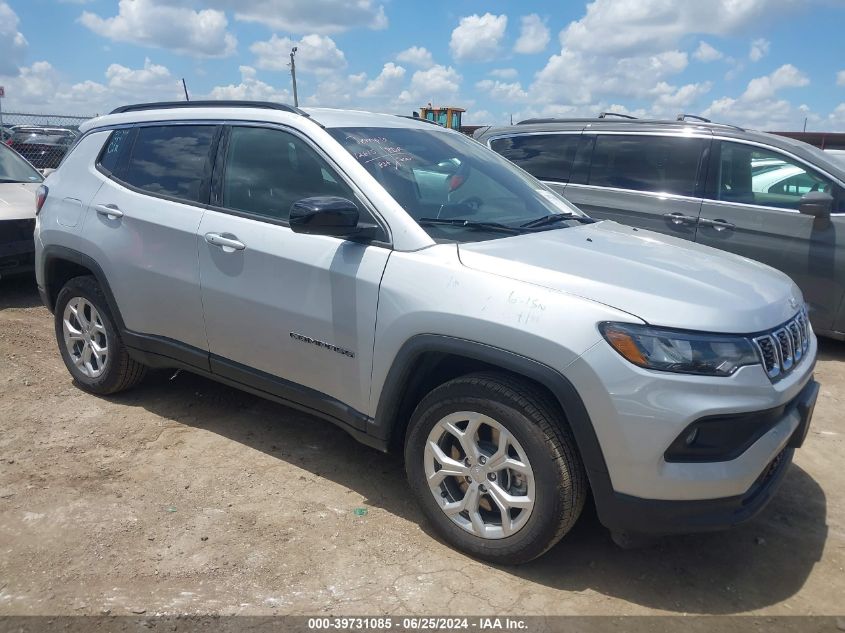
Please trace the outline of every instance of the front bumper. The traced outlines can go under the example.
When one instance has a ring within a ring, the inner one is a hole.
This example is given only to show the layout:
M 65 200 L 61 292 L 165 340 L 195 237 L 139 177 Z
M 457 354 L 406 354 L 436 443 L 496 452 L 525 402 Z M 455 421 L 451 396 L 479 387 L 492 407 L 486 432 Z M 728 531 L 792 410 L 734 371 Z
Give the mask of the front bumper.
M 799 415 L 800 422 L 781 451 L 765 466 L 749 489 L 740 495 L 717 499 L 673 500 L 647 499 L 616 492 L 609 487 L 598 482 L 593 491 L 600 520 L 605 526 L 614 531 L 644 534 L 678 534 L 726 529 L 749 520 L 761 512 L 775 494 L 787 471 L 795 449 L 802 445 L 807 434 L 819 389 L 817 382 L 811 379 L 798 395 L 785 407 L 783 417 Z

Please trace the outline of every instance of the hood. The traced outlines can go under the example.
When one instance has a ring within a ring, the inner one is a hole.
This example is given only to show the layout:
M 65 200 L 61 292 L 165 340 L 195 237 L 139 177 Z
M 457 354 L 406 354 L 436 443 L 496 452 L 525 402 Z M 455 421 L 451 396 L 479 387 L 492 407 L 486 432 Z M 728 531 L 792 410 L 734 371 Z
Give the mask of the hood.
M 40 183 L 0 183 L 0 220 L 33 219 L 35 216 L 35 195 Z
M 476 243 L 460 244 L 459 251 L 462 263 L 469 268 L 538 285 L 598 302 L 632 314 L 652 325 L 702 331 L 732 333 L 754 333 L 779 325 L 795 315 L 803 301 L 800 290 L 787 276 L 763 264 L 712 248 L 679 239 L 604 221 L 600 223 Z

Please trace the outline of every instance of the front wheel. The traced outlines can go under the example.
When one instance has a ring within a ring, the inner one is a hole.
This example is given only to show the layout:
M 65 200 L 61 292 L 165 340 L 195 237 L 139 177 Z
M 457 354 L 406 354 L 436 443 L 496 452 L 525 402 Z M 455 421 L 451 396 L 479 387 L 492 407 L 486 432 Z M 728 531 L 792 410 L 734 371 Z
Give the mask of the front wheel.
M 570 431 L 558 408 L 543 391 L 520 379 L 498 374 L 474 374 L 453 380 L 435 389 L 420 402 L 412 417 L 405 446 L 406 469 L 410 484 L 426 515 L 440 535 L 449 543 L 474 556 L 497 563 L 519 564 L 540 556 L 556 543 L 571 529 L 581 512 L 586 496 L 586 477 Z

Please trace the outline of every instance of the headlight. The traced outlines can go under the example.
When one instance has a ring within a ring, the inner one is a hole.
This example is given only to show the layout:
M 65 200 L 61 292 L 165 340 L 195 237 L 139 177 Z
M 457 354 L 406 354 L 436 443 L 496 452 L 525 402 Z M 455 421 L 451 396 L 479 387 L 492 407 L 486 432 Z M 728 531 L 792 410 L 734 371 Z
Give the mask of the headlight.
M 601 323 L 599 328 L 603 336 L 618 353 L 635 365 L 653 370 L 714 376 L 729 376 L 742 366 L 759 364 L 760 360 L 750 341 L 740 336 L 709 334 L 657 328 L 643 325 L 616 323 Z

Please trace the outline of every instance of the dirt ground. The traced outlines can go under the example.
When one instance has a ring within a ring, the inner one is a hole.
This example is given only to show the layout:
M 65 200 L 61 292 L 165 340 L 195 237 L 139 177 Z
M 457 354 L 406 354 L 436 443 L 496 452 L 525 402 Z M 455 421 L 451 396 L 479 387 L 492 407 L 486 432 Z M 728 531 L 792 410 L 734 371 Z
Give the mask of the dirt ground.
M 729 614 L 836 615 L 845 613 L 845 416 L 845 344 L 825 340 L 816 375 L 823 386 L 810 433 L 775 500 L 756 521 L 726 533 L 667 538 L 652 548 L 634 551 L 618 550 L 589 509 L 568 537 L 539 561 L 517 568 L 494 568 L 452 550 L 433 536 L 410 497 L 400 461 L 360 445 L 328 423 L 186 373 L 153 375 L 138 389 L 116 397 L 96 398 L 74 387 L 57 351 L 51 317 L 41 305 L 31 280 L 0 280 L 0 614 L 202 613 L 237 614 Z

